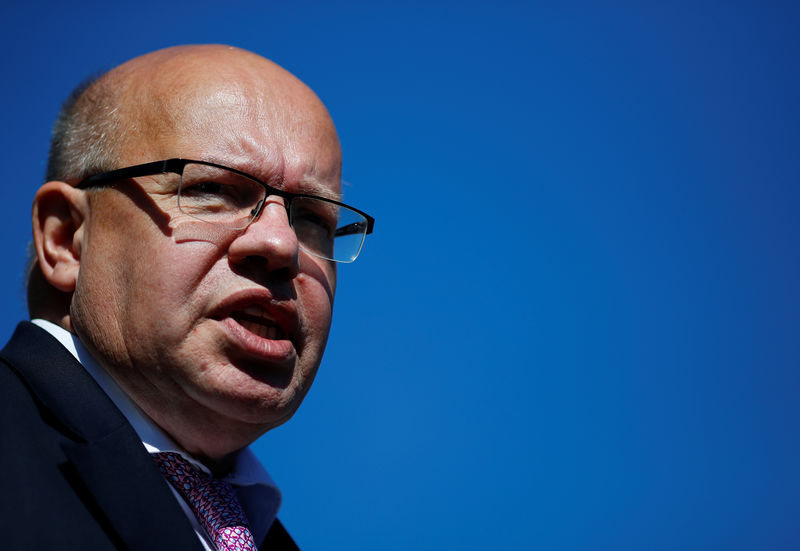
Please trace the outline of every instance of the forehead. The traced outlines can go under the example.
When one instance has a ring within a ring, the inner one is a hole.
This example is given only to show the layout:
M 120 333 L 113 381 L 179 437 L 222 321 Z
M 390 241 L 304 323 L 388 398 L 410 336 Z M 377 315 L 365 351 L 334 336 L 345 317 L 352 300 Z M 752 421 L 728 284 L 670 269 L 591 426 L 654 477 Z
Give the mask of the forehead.
M 227 68 L 221 71 L 185 71 L 180 79 L 174 78 L 148 86 L 137 95 L 137 131 L 131 134 L 123 153 L 126 165 L 176 157 L 211 161 L 245 171 L 277 187 L 284 186 L 293 191 L 318 194 L 338 198 L 340 190 L 341 152 L 334 126 L 325 108 L 312 92 L 288 74 L 273 78 L 250 71 Z

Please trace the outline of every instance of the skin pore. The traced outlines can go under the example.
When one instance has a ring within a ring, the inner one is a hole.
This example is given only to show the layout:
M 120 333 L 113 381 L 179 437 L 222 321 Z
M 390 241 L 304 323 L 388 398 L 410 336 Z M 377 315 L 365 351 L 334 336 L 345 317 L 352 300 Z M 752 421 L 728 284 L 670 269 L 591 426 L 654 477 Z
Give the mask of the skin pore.
M 34 237 L 41 273 L 55 299 L 48 318 L 78 335 L 90 351 L 136 404 L 184 449 L 216 470 L 224 470 L 230 455 L 289 418 L 298 407 L 314 379 L 327 340 L 336 283 L 335 264 L 300 251 L 281 198 L 269 197 L 260 217 L 244 230 L 225 230 L 164 209 L 155 192 L 161 174 L 96 190 L 77 190 L 74 182 L 48 182 L 38 191 L 34 206 Z M 336 132 L 328 113 L 313 92 L 286 71 L 258 55 L 225 46 L 191 46 L 163 50 L 134 59 L 102 76 L 118 95 L 116 113 L 122 123 L 115 144 L 119 168 L 174 157 L 211 161 L 247 172 L 273 186 L 293 191 L 339 197 L 341 153 Z M 269 333 L 258 325 L 279 328 Z

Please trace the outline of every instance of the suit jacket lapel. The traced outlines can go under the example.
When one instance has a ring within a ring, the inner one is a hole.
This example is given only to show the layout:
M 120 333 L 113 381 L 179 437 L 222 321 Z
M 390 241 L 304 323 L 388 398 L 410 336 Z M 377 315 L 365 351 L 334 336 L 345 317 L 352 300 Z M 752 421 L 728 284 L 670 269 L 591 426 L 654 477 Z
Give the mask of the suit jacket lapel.
M 65 437 L 61 447 L 99 509 L 124 545 L 131 549 L 171 550 L 176 549 L 201 549 L 198 539 L 165 481 L 134 431 L 121 413 L 74 357 L 49 334 L 31 323 L 23 322 L 17 328 L 9 343 L 0 354 L 21 374 L 37 397 L 52 414 Z
M 200 549 L 198 539 L 159 472 L 153 473 L 153 461 L 144 450 L 129 450 L 125 443 L 129 435 L 116 432 L 103 439 L 85 443 L 68 442 L 62 443 L 62 448 L 95 500 L 98 506 L 127 548 L 160 550 L 189 549 Z

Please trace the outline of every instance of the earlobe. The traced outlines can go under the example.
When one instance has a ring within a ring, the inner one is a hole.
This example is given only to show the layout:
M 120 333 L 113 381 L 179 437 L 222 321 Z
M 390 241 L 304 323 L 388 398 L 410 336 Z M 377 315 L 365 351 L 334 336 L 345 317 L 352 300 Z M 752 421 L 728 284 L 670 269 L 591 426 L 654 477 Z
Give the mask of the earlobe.
M 39 189 L 34 199 L 32 217 L 34 240 L 39 265 L 45 279 L 54 287 L 63 292 L 72 292 L 75 288 L 79 271 L 83 238 L 88 211 L 88 203 L 84 192 L 75 188 L 64 182 L 52 181 L 45 184 Z

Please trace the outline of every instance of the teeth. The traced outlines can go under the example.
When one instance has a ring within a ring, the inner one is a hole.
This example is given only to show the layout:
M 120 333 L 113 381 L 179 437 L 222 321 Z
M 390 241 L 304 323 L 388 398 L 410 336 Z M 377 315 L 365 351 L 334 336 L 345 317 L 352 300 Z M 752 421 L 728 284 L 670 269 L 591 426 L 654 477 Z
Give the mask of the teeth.
M 237 322 L 250 332 L 255 334 L 262 338 L 273 340 L 280 339 L 279 329 L 271 320 L 267 319 L 262 316 L 262 310 L 256 308 L 250 307 L 242 311 L 245 316 L 237 316 Z M 251 318 L 257 318 L 258 322 Z M 247 315 L 250 319 L 245 318 Z
M 264 317 L 263 310 L 257 306 L 249 306 L 242 311 L 242 312 L 251 316 L 258 317 Z

